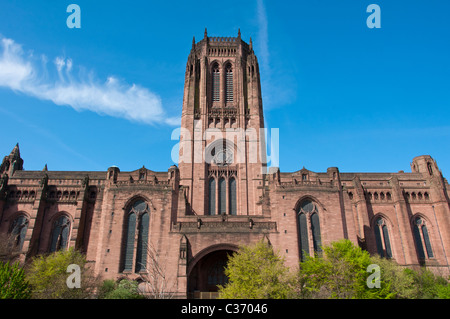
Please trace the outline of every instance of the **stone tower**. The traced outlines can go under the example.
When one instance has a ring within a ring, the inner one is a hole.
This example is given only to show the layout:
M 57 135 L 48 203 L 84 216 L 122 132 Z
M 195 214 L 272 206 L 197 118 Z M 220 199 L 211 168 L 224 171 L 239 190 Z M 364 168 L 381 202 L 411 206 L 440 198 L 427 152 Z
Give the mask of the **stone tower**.
M 252 41 L 248 44 L 241 39 L 240 30 L 237 37 L 208 37 L 206 28 L 203 39 L 196 43 L 194 38 L 186 66 L 184 96 L 182 112 L 179 161 L 180 183 L 185 189 L 185 194 L 188 207 L 186 214 L 205 215 L 262 215 L 262 193 L 263 175 L 266 165 L 265 143 L 263 131 L 264 126 L 259 68 L 257 59 L 252 47 Z

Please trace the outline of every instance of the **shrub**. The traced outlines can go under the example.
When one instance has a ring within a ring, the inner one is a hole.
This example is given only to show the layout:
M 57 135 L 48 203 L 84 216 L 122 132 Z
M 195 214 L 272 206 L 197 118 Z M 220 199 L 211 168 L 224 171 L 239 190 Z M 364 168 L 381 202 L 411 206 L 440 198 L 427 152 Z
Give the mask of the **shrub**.
M 341 299 L 356 298 L 360 299 L 371 298 L 392 298 L 393 296 L 387 283 L 382 281 L 380 283 L 380 288 L 369 288 L 367 285 L 367 278 L 371 274 L 367 272 L 367 267 L 373 263 L 368 252 L 354 245 L 351 241 L 344 239 L 323 247 L 323 256 L 308 257 L 305 262 L 300 263 L 300 269 L 298 273 L 299 297 L 304 298 L 337 298 Z
M 27 277 L 32 287 L 33 298 L 42 299 L 50 298 L 51 299 L 73 299 L 88 298 L 92 297 L 93 293 L 98 286 L 98 280 L 92 273 L 91 269 L 86 266 L 86 260 L 84 255 L 71 248 L 66 251 L 59 251 L 45 256 L 42 255 L 34 257 L 30 265 L 26 271 Z M 79 266 L 81 271 L 81 283 L 80 288 L 69 288 L 67 285 L 67 278 L 71 275 L 67 271 L 68 265 L 75 264 Z
M 111 280 L 104 280 L 102 288 L 105 292 L 102 297 L 105 299 L 144 299 L 145 297 L 139 293 L 138 287 L 138 283 L 136 281 L 125 279 L 123 279 L 117 283 Z
M 238 252 L 230 256 L 229 260 L 225 269 L 225 273 L 229 279 L 228 283 L 224 286 L 219 286 L 219 297 L 225 299 L 229 298 L 244 299 L 278 299 L 291 297 L 293 290 L 290 283 L 289 268 L 285 266 L 283 258 L 273 251 L 272 247 L 261 241 L 254 245 L 248 246 L 241 246 Z
M 0 262 L 0 299 L 29 299 L 31 296 L 31 289 L 28 282 L 26 281 L 24 271 L 23 269 L 19 267 L 18 263 L 13 264 Z

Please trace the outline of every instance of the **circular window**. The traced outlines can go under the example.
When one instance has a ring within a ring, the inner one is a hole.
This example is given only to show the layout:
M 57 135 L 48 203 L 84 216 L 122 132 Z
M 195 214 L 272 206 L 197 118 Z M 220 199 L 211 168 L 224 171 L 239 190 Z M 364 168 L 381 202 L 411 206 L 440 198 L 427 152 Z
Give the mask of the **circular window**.
M 231 142 L 228 146 L 226 140 L 220 140 L 212 143 L 206 150 L 205 159 L 207 163 L 211 164 L 213 163 L 219 166 L 229 165 L 233 164 L 234 156 L 233 148 Z

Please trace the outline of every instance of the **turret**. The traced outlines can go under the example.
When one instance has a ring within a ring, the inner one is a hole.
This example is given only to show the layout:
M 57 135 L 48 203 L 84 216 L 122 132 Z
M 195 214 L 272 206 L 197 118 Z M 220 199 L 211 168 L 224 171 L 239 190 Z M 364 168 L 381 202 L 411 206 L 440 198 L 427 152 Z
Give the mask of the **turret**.
M 0 166 L 0 174 L 4 174 L 5 173 L 9 175 L 7 176 L 12 176 L 16 170 L 23 170 L 23 160 L 20 156 L 20 153 L 19 144 L 17 143 L 11 152 L 10 155 L 4 157 L 4 158 L 1 165 Z

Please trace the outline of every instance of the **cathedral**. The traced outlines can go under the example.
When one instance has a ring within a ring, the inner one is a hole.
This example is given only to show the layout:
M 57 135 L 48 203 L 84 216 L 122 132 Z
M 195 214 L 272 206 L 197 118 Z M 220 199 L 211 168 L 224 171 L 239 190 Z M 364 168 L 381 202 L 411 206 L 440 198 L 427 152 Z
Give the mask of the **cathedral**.
M 131 171 L 122 171 L 114 165 L 105 171 L 49 171 L 46 166 L 42 171 L 24 171 L 18 143 L 0 165 L 0 234 L 7 235 L 21 253 L 20 259 L 26 260 L 34 256 L 72 247 L 83 252 L 96 275 L 104 279 L 131 278 L 145 284 L 145 278 L 155 278 L 155 268 L 166 293 L 181 298 L 213 297 L 218 285 L 228 281 L 223 270 L 229 256 L 241 246 L 264 240 L 283 256 L 287 265 L 295 268 L 308 255 L 320 254 L 323 245 L 345 238 L 371 253 L 395 260 L 399 264 L 410 267 L 425 266 L 443 275 L 450 274 L 450 215 L 449 184 L 440 171 L 436 161 L 426 154 L 412 159 L 410 172 L 363 173 L 339 171 L 338 167 L 330 167 L 324 172 L 314 172 L 304 168 L 294 172 L 281 172 L 277 167 L 268 169 L 259 66 L 251 41 L 244 42 L 239 31 L 237 37 L 210 37 L 205 30 L 204 37 L 198 42 L 194 39 L 187 59 L 182 109 L 178 165 L 169 166 L 167 171 L 157 172 L 144 167 Z

